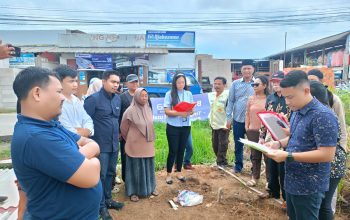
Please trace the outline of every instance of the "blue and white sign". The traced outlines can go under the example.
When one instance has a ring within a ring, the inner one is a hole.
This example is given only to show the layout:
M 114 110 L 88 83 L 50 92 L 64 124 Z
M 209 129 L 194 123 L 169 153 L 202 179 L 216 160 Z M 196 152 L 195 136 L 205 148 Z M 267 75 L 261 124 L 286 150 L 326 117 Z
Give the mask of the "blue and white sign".
M 195 47 L 195 32 L 187 31 L 146 31 L 146 47 L 165 48 L 189 48 L 194 49 Z
M 203 94 L 193 95 L 194 102 L 198 103 L 197 104 L 195 108 L 195 113 L 191 116 L 191 120 L 207 120 L 210 112 L 210 104 L 208 96 L 208 92 Z M 166 122 L 166 115 L 165 115 L 163 103 L 164 103 L 164 98 L 151 98 L 152 105 L 153 109 L 153 117 L 154 121 Z
M 113 69 L 112 55 L 110 54 L 77 54 L 75 55 L 76 59 L 76 63 L 78 67 L 78 69 L 88 69 L 105 70 L 109 70 Z
M 31 66 L 35 66 L 35 57 L 33 53 L 24 53 L 19 57 L 14 57 L 9 59 L 9 67 L 12 68 L 19 68 L 23 69 Z
M 170 83 L 171 83 L 174 75 L 178 72 L 180 72 L 187 76 L 189 75 L 193 75 L 191 76 L 195 77 L 195 71 L 194 69 L 186 70 L 181 70 L 167 69 L 166 72 L 167 78 L 167 82 Z

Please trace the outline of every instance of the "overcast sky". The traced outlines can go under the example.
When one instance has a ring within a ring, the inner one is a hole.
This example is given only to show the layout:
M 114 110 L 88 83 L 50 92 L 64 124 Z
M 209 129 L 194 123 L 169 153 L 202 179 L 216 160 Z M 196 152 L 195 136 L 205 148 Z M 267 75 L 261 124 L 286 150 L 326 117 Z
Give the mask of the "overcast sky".
M 35 1 L 27 0 L 9 0 L 0 2 L 0 30 L 39 29 L 43 30 L 54 29 L 78 29 L 90 33 L 98 33 L 133 34 L 140 33 L 144 34 L 146 30 L 159 30 L 196 31 L 196 53 L 212 54 L 215 58 L 261 58 L 284 50 L 284 36 L 287 31 L 287 49 L 292 48 L 328 36 L 350 30 L 350 0 L 294 0 L 290 1 L 272 0 L 252 0 L 248 1 L 226 0 L 179 0 L 175 1 L 159 0 L 129 0 L 125 1 L 97 0 L 92 1 L 84 0 L 62 0 L 58 1 L 40 0 Z M 64 20 L 66 19 L 76 19 L 80 21 L 97 21 L 101 23 L 85 25 L 81 23 L 52 23 L 52 20 Z M 154 24 L 104 24 L 105 21 L 141 22 L 157 22 L 161 21 L 170 23 Z M 30 22 L 31 19 L 40 19 L 49 20 L 46 22 Z M 186 22 L 184 23 L 172 23 L 170 22 Z M 13 19 L 26 19 L 19 21 Z

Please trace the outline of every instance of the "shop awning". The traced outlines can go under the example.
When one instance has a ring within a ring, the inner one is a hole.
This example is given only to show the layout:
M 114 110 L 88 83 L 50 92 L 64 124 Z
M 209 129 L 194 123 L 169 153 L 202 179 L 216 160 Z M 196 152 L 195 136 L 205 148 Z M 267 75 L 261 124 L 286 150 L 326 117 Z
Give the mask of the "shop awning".
M 22 46 L 21 49 L 22 52 L 33 53 L 47 52 L 56 53 L 89 53 L 110 54 L 166 54 L 168 53 L 168 49 L 162 48 L 100 48 L 102 47 L 96 48 L 91 48 L 93 47 L 85 48 L 81 48 L 73 47 L 65 48 L 53 46 Z

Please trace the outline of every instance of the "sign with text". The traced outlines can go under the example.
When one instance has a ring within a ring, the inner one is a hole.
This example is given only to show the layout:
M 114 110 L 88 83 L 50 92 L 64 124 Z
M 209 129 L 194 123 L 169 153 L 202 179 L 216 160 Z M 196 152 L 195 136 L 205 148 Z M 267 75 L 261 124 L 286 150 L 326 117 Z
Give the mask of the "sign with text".
M 196 102 L 196 105 L 194 109 L 194 113 L 191 117 L 191 120 L 207 120 L 210 112 L 210 105 L 207 92 L 204 94 L 193 95 L 194 102 Z M 153 108 L 153 120 L 155 121 L 166 122 L 166 115 L 165 115 L 163 103 L 164 103 L 164 98 L 151 98 L 151 100 Z
M 146 31 L 146 47 L 151 48 L 149 47 L 162 48 L 185 48 L 194 49 L 195 47 L 195 32 L 187 31 Z
M 113 69 L 112 55 L 110 54 L 77 54 L 75 55 L 76 59 L 76 63 L 78 67 L 78 69 L 88 69 L 105 70 L 109 70 Z
M 9 67 L 12 68 L 18 68 L 23 69 L 31 66 L 35 66 L 35 57 L 33 53 L 24 53 L 19 57 L 14 57 L 9 59 Z

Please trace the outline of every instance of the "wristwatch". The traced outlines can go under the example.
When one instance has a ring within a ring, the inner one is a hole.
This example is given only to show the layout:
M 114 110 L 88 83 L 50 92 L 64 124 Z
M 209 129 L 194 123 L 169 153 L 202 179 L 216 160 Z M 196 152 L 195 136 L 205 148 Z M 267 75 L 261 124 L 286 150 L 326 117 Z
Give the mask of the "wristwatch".
M 286 161 L 289 162 L 293 162 L 294 160 L 294 156 L 293 158 L 292 152 L 288 152 L 287 158 Z

